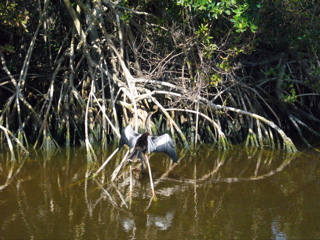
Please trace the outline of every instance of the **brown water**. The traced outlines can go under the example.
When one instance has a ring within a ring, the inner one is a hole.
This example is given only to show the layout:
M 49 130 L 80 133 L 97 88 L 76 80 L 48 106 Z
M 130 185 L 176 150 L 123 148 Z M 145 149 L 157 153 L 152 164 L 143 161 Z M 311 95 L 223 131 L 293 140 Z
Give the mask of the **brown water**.
M 279 240 L 290 239 L 320 239 L 320 152 L 310 151 L 295 155 L 287 155 L 280 151 L 269 151 L 239 147 L 229 151 L 220 151 L 209 146 L 203 146 L 193 154 L 180 152 L 180 162 L 172 166 L 169 159 L 161 154 L 153 155 L 150 160 L 153 173 L 157 201 L 152 200 L 148 174 L 141 176 L 137 170 L 133 171 L 133 190 L 131 200 L 129 193 L 130 168 L 121 171 L 116 181 L 110 183 L 110 176 L 126 151 L 119 152 L 95 178 L 87 177 L 92 175 L 110 155 L 114 148 L 101 151 L 98 155 L 99 163 L 87 164 L 85 150 L 78 148 L 68 149 L 46 154 L 34 153 L 32 157 L 13 162 L 5 151 L 0 154 L 0 239 L 275 239 Z

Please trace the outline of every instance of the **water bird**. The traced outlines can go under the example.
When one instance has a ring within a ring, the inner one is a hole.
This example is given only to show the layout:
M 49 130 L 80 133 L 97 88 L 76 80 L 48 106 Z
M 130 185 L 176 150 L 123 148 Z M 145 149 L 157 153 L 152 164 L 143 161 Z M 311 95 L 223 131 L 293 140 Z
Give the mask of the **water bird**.
M 149 154 L 153 152 L 162 152 L 167 154 L 171 158 L 174 163 L 178 161 L 177 153 L 176 152 L 173 141 L 169 134 L 164 134 L 160 136 L 152 136 L 151 127 L 150 121 L 151 117 L 156 111 L 148 113 L 146 120 L 145 121 L 145 129 L 147 130 L 145 133 L 141 134 L 135 132 L 129 124 L 122 132 L 119 147 L 120 150 L 125 143 L 129 148 L 133 149 L 127 158 L 128 160 L 133 161 L 140 159 L 142 166 L 142 170 L 145 165 L 145 155 L 147 151 Z

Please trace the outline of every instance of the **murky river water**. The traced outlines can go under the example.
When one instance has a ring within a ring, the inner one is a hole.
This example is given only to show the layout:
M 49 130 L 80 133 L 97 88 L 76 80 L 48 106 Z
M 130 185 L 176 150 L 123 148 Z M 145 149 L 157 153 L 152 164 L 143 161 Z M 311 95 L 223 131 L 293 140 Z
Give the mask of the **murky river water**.
M 172 165 L 167 157 L 161 154 L 153 155 L 150 159 L 157 200 L 153 202 L 148 174 L 141 175 L 137 169 L 133 170 L 133 190 L 130 198 L 130 166 L 121 171 L 115 181 L 111 182 L 111 174 L 124 155 L 125 150 L 118 153 L 96 177 L 92 176 L 113 151 L 113 147 L 98 154 L 99 163 L 87 164 L 85 149 L 76 148 L 43 154 L 38 152 L 27 158 L 13 163 L 6 152 L 0 153 L 0 239 L 280 239 L 320 239 L 320 153 L 314 150 L 294 155 L 287 155 L 280 151 L 270 151 L 239 147 L 229 151 L 220 151 L 209 146 L 203 146 L 193 153 L 181 154 L 179 164 Z

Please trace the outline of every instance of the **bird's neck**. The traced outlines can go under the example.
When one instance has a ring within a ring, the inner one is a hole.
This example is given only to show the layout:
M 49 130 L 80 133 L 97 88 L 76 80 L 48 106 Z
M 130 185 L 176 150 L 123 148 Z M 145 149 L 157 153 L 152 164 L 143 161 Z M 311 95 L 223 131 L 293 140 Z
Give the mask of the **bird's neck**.
M 152 112 L 148 113 L 148 114 L 145 120 L 145 130 L 150 134 L 148 135 L 152 135 L 151 124 L 151 120 L 150 122 L 151 117 L 154 113 L 155 112 Z

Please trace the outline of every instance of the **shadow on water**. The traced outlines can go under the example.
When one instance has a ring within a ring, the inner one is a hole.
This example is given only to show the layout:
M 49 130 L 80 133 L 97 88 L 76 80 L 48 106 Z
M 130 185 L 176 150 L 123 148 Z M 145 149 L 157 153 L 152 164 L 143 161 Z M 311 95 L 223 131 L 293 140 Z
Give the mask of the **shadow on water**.
M 73 148 L 44 154 L 36 153 L 31 157 L 14 162 L 10 160 L 10 154 L 6 152 L 0 153 L 0 239 L 320 239 L 320 187 L 319 152 L 313 151 L 291 155 L 281 151 L 239 147 L 229 151 L 222 151 L 203 144 L 196 153 L 184 155 L 180 152 L 181 159 L 178 164 L 172 165 L 170 159 L 161 154 L 153 155 L 150 159 L 158 201 L 152 201 L 148 175 L 141 175 L 138 170 L 133 171 L 134 178 L 132 201 L 129 197 L 129 171 L 121 171 L 116 181 L 110 182 L 111 174 L 124 155 L 124 151 L 117 154 L 95 178 L 90 177 L 100 166 L 105 159 L 113 152 L 114 148 L 100 150 L 99 157 L 100 163 L 87 164 L 85 149 Z

